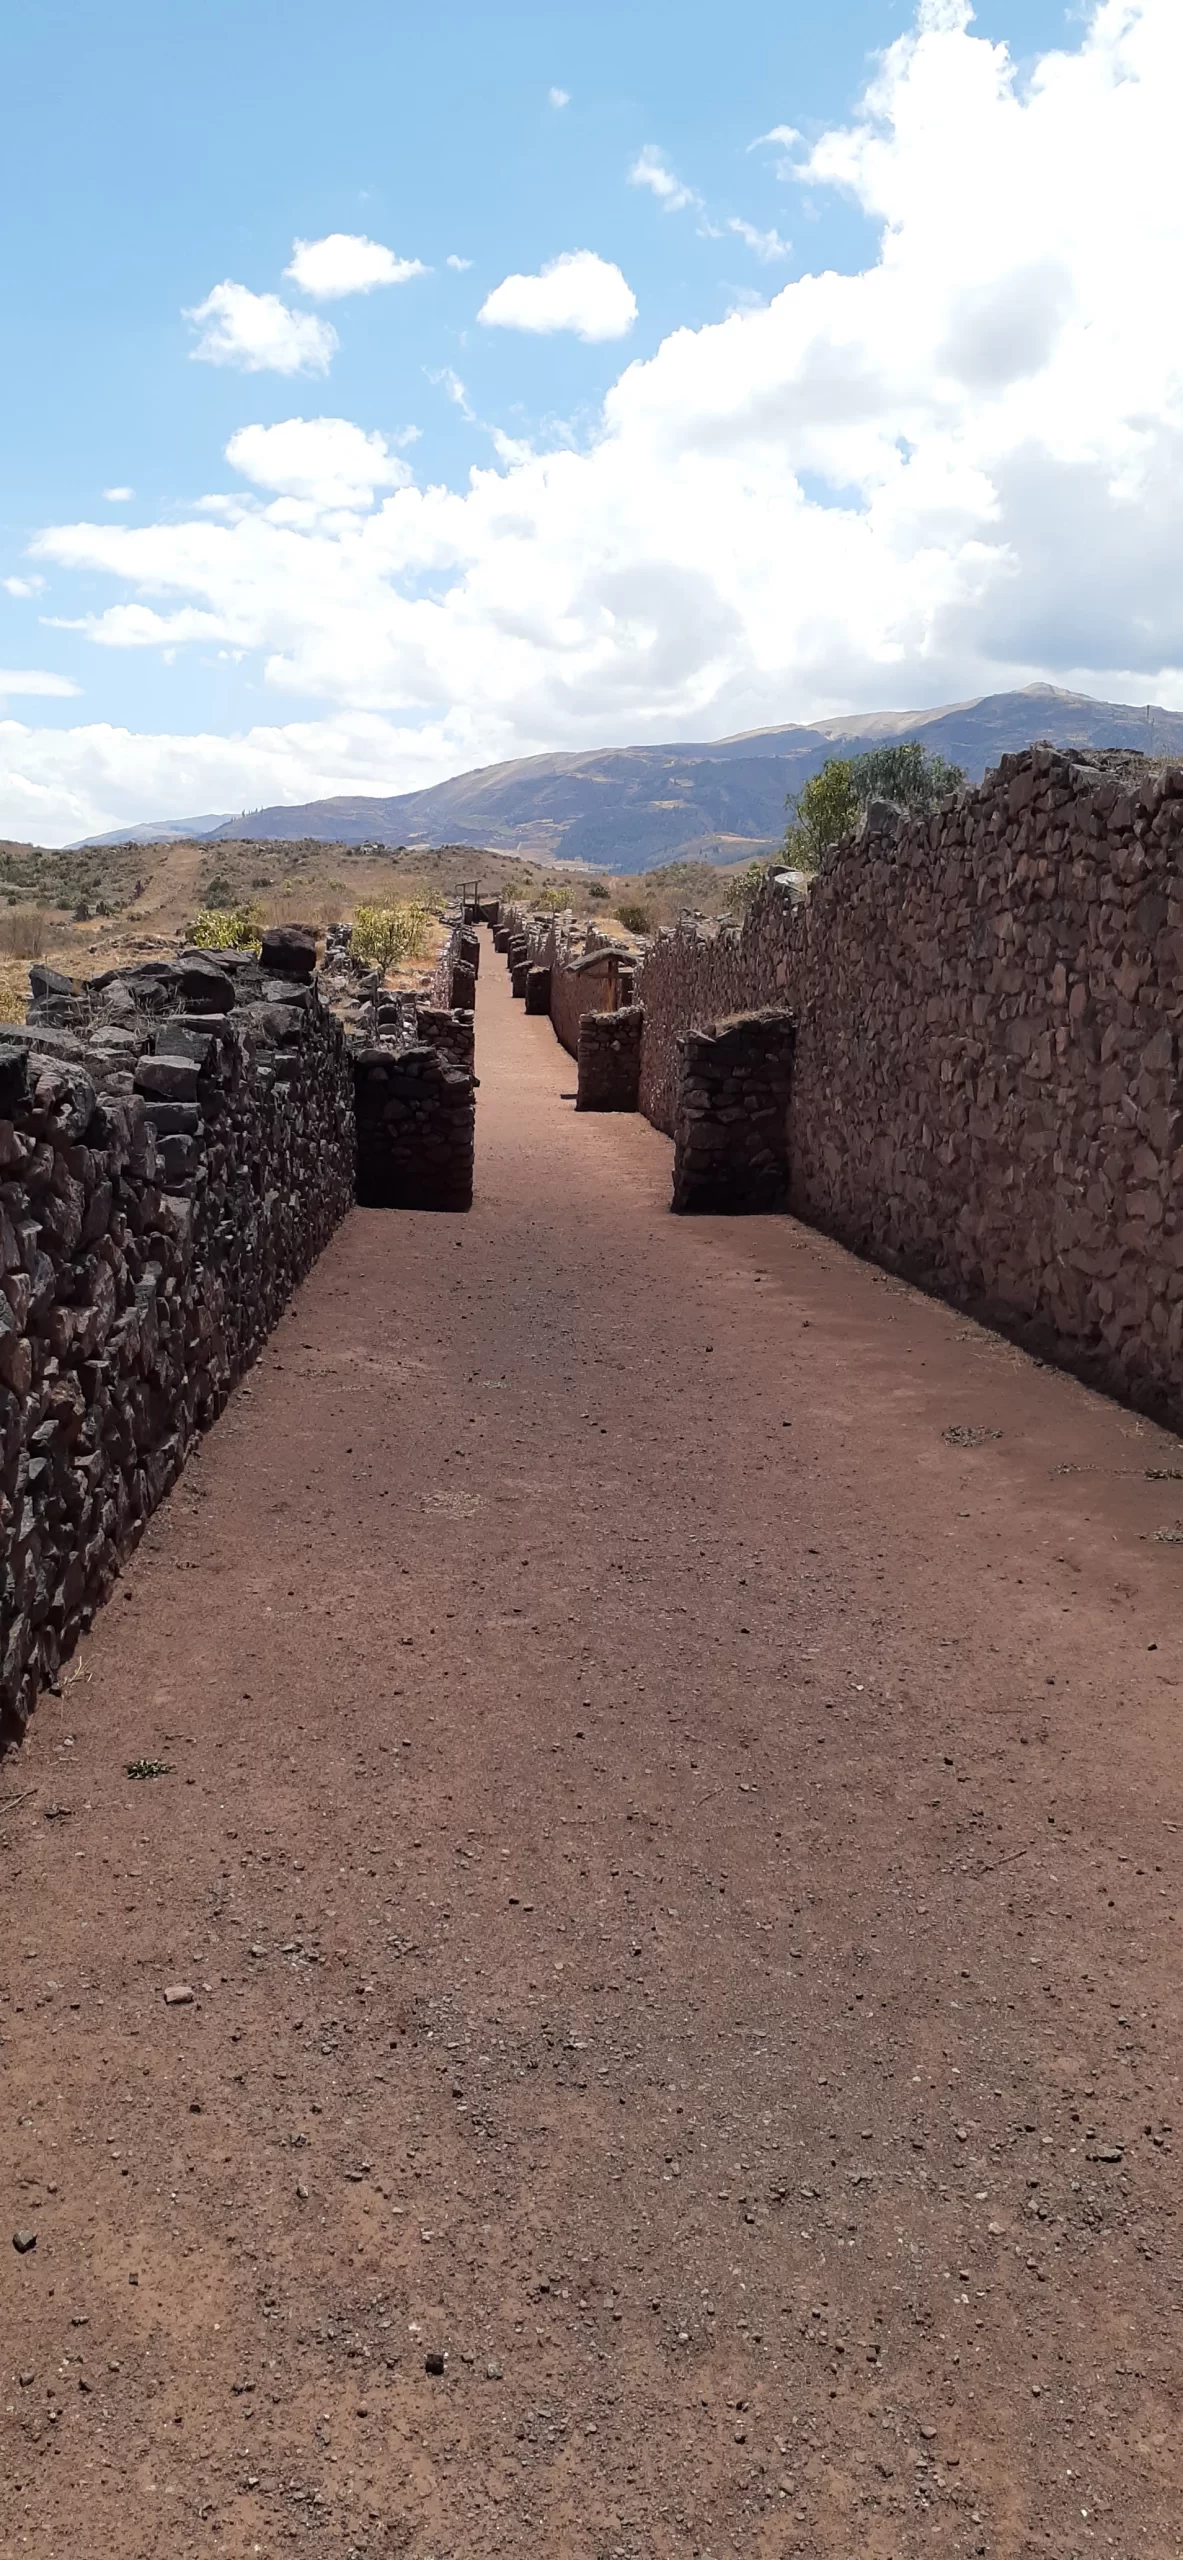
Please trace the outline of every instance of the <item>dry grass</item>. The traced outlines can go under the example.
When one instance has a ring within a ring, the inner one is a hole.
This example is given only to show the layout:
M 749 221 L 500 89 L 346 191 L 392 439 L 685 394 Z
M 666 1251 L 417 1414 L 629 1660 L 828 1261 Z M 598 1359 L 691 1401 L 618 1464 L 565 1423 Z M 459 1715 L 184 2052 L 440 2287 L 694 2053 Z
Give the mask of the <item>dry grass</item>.
M 28 960 L 39 960 L 45 957 L 48 949 L 52 920 L 49 910 L 41 906 L 31 906 L 26 908 L 16 907 L 0 915 L 0 953 Z
M 25 1023 L 29 992 L 27 969 L 19 966 L 0 964 L 0 1023 Z

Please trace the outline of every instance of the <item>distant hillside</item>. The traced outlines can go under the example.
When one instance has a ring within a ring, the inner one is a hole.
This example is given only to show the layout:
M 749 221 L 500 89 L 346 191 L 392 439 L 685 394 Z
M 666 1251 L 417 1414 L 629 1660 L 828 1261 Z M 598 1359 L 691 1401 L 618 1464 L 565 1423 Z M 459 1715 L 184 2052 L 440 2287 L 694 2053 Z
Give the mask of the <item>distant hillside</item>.
M 125 844 L 154 845 L 171 841 L 186 842 L 207 838 L 226 827 L 232 834 L 240 831 L 241 821 L 221 812 L 185 819 L 142 823 L 130 828 L 116 829 L 82 840 L 87 846 L 99 848 Z
M 872 713 L 770 729 L 718 741 L 539 756 L 478 770 L 421 791 L 388 797 L 350 796 L 257 811 L 236 819 L 189 822 L 205 840 L 295 840 L 419 847 L 465 842 L 541 860 L 563 859 L 635 874 L 675 860 L 734 861 L 776 846 L 783 833 L 787 798 L 839 747 L 856 752 L 882 740 L 918 739 L 977 778 L 1001 756 L 1044 738 L 1061 746 L 1128 747 L 1183 757 L 1183 713 L 1109 703 L 1039 685 L 930 711 Z M 128 842 L 126 834 L 91 841 Z

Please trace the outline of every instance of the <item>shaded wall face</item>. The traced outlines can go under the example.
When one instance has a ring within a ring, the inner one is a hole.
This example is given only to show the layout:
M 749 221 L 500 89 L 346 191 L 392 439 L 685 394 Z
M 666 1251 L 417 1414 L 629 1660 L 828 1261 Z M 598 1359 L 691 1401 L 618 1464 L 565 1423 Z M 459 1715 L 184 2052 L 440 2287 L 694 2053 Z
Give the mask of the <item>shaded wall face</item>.
M 566 969 L 557 961 L 551 964 L 551 1020 L 558 1039 L 572 1056 L 578 1056 L 580 1019 L 586 1014 L 613 1010 L 617 999 L 618 955 L 604 952 L 590 967 Z
M 789 1131 L 793 1208 L 854 1247 L 991 1318 L 1103 1384 L 1183 1425 L 1183 771 L 1154 775 L 1128 758 L 1074 757 L 1039 748 L 1014 759 L 928 822 L 888 822 L 845 850 L 797 911 L 771 891 L 739 933 L 705 945 L 682 935 L 657 943 L 643 964 L 638 992 L 646 1014 L 640 1102 L 656 1124 L 671 1131 L 676 1036 L 732 1010 L 783 1002 L 798 1023 Z

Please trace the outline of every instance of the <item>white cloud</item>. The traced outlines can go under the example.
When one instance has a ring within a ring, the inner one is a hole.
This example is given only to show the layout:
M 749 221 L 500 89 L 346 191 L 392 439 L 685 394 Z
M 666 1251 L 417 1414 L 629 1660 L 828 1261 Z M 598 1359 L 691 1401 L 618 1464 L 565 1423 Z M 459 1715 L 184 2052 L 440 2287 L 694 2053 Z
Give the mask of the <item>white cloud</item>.
M 0 669 L 0 697 L 39 697 L 68 698 L 78 696 L 80 687 L 69 679 L 48 671 L 34 670 L 17 671 Z
M 103 496 L 108 503 L 121 504 L 131 501 L 135 494 L 133 487 L 121 485 L 104 489 Z
M 649 189 L 669 213 L 700 202 L 697 192 L 679 180 L 666 163 L 659 146 L 646 144 L 629 170 L 629 184 Z
M 251 372 L 270 370 L 286 375 L 326 372 L 339 342 L 332 325 L 312 315 L 293 311 L 275 294 L 256 294 L 242 285 L 226 279 L 214 288 L 203 303 L 183 315 L 202 333 L 191 352 L 192 359 Z
M 350 489 L 350 508 L 326 515 L 286 488 L 174 520 L 55 525 L 37 539 L 39 563 L 113 582 L 116 601 L 87 624 L 95 640 L 120 647 L 206 644 L 238 652 L 317 717 L 189 754 L 190 744 L 59 729 L 0 735 L 0 831 L 30 834 L 28 791 L 59 810 L 63 837 L 130 816 L 348 788 L 397 789 L 466 763 L 600 741 L 718 734 L 836 709 L 951 699 L 1041 677 L 1124 700 L 1183 702 L 1183 332 L 1176 286 L 1183 259 L 1183 197 L 1174 178 L 1183 39 L 1179 0 L 1103 0 L 1069 45 L 1016 72 L 1004 48 L 973 35 L 957 5 L 932 4 L 883 59 L 857 116 L 816 143 L 804 165 L 810 186 L 842 188 L 880 235 L 861 272 L 797 277 L 760 306 L 673 335 L 619 372 L 587 445 L 505 443 L 458 488 L 381 480 L 392 446 L 378 437 L 302 454 L 306 486 Z
M 36 575 L 26 576 L 12 575 L 7 577 L 1 582 L 5 591 L 15 598 L 21 599 L 32 598 L 44 589 L 46 583 L 43 577 Z
M 781 239 L 775 228 L 762 232 L 745 219 L 733 216 L 728 218 L 726 229 L 740 237 L 762 262 L 769 263 L 781 260 L 792 254 L 792 242 Z
M 637 316 L 637 302 L 620 269 L 592 252 L 583 250 L 558 255 L 536 275 L 511 274 L 487 298 L 477 315 L 480 323 L 541 334 L 570 330 L 589 343 L 604 341 L 627 335 Z
M 457 272 L 467 272 L 473 264 L 472 260 L 454 253 L 449 253 L 446 259 L 447 267 Z
M 411 470 L 379 432 L 367 433 L 352 423 L 339 418 L 292 419 L 273 425 L 249 425 L 235 432 L 226 449 L 226 458 L 243 476 L 285 498 L 305 502 L 319 512 L 369 508 L 378 489 L 404 487 L 412 480 Z M 403 430 L 395 442 L 403 445 L 415 440 L 417 430 Z
M 561 110 L 570 104 L 570 93 L 560 87 L 552 86 L 548 91 L 548 103 L 552 109 Z
M 423 731 L 363 713 L 279 726 L 260 725 L 233 737 L 209 733 L 139 736 L 126 728 L 96 723 L 68 729 L 38 729 L 0 716 L 0 806 L 7 829 L 15 839 L 55 845 L 149 817 L 203 808 L 234 810 L 353 791 L 389 792 L 392 772 L 403 778 L 407 789 L 436 780 L 445 771 L 477 761 L 473 728 L 461 715 Z
M 798 130 L 787 124 L 778 124 L 754 140 L 747 148 L 751 151 L 769 145 L 776 145 L 787 149 L 801 141 L 802 137 Z
M 459 409 L 468 422 L 476 423 L 476 414 L 470 404 L 465 384 L 450 367 L 446 367 L 428 374 L 428 379 L 436 386 L 442 388 L 450 402 Z
M 364 236 L 337 232 L 315 241 L 295 240 L 292 259 L 284 274 L 302 290 L 317 299 L 333 299 L 401 283 L 428 272 L 420 260 L 397 257 L 389 248 Z

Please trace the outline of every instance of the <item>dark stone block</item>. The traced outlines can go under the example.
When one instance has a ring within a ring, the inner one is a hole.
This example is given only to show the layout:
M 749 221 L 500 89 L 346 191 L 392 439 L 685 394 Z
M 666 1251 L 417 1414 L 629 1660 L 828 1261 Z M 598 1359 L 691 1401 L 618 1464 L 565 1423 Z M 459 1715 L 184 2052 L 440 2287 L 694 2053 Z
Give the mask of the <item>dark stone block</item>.
M 313 977 L 316 964 L 317 938 L 314 928 L 298 925 L 284 925 L 267 929 L 262 936 L 261 967 L 264 975 L 287 976 L 307 981 Z

